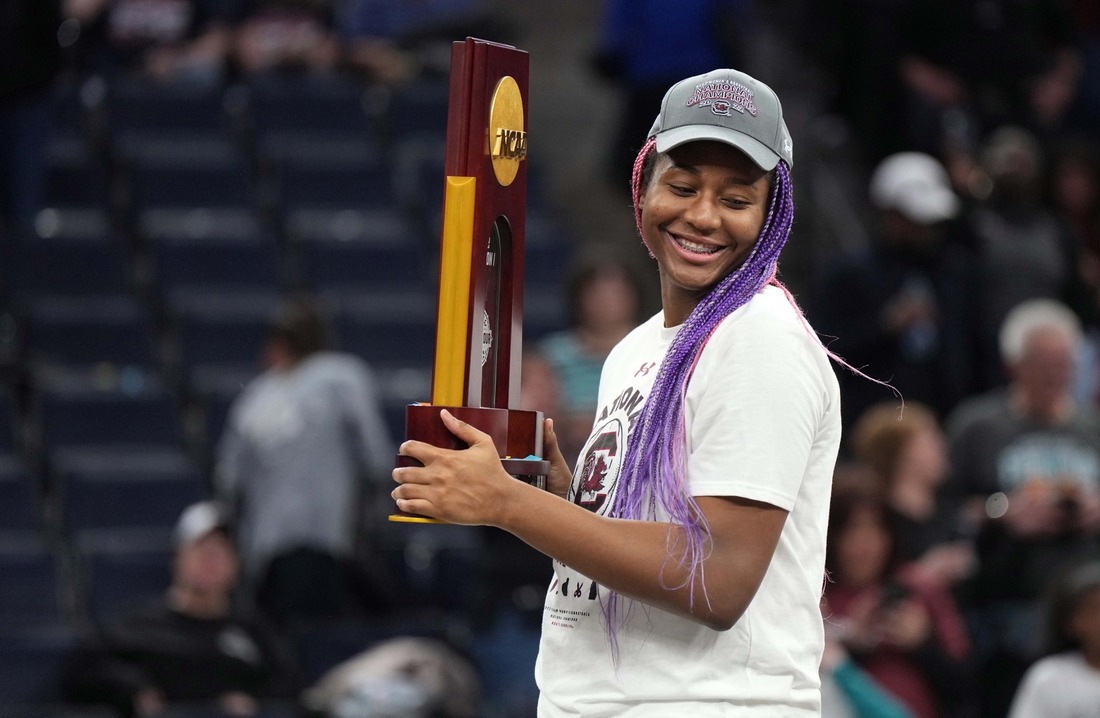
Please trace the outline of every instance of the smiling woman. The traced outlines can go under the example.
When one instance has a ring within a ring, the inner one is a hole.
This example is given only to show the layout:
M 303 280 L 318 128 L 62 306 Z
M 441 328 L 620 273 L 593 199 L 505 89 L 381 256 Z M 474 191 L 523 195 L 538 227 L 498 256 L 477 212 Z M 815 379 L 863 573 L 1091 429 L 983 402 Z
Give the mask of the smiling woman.
M 539 716 L 816 716 L 820 714 L 819 664 L 824 641 L 818 602 L 824 575 L 825 536 L 831 479 L 840 439 L 839 394 L 828 355 L 776 277 L 777 260 L 793 225 L 792 144 L 776 94 L 764 84 L 735 70 L 717 70 L 673 85 L 635 165 L 633 193 L 639 232 L 657 263 L 662 286 L 662 311 L 621 340 L 603 366 L 594 428 L 572 474 L 559 453 L 552 422 L 546 425 L 546 446 L 552 469 L 545 492 L 508 478 L 488 436 L 444 413 L 444 423 L 471 448 L 452 452 L 409 441 L 400 450 L 425 466 L 396 470 L 398 507 L 457 523 L 488 524 L 506 529 L 554 559 L 555 576 L 548 591 L 536 675 L 541 691 Z

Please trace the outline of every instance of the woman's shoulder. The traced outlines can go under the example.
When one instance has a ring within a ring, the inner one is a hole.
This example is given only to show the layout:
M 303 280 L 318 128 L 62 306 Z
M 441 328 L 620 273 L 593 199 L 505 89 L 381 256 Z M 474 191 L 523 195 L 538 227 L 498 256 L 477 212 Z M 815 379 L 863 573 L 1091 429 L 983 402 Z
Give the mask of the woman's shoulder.
M 800 316 L 781 288 L 769 284 L 751 299 L 723 320 L 716 329 L 711 341 L 718 348 L 758 341 L 764 344 L 793 349 L 803 347 L 811 351 L 824 353 L 808 323 Z

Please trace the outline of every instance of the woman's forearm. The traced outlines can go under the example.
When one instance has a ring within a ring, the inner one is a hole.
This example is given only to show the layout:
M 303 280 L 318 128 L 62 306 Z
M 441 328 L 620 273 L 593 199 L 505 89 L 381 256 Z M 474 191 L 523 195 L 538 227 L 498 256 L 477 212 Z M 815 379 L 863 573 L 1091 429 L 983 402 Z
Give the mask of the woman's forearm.
M 501 513 L 500 526 L 544 553 L 615 592 L 719 630 L 728 629 L 740 618 L 762 580 L 786 515 L 782 510 L 756 503 L 720 498 L 702 497 L 697 500 L 712 529 L 704 550 L 704 571 L 698 571 L 689 585 L 690 567 L 684 559 L 685 539 L 683 528 L 667 523 L 606 518 L 526 484 L 518 484 L 512 498 Z

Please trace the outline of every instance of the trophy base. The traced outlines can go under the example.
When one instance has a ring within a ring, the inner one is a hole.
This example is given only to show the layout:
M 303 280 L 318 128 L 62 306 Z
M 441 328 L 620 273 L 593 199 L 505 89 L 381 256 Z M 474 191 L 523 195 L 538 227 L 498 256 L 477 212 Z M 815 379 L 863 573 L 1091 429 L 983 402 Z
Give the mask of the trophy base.
M 469 447 L 445 427 L 439 414 L 446 408 L 452 415 L 489 435 L 492 439 L 506 471 L 516 479 L 544 490 L 551 463 L 540 458 L 543 450 L 543 412 L 491 408 L 434 406 L 425 404 L 410 404 L 406 410 L 406 439 L 420 441 L 442 448 L 460 450 Z M 405 523 L 448 523 L 443 521 L 395 509 L 389 521 Z M 397 467 L 422 466 L 421 462 L 411 457 L 397 455 L 395 463 Z

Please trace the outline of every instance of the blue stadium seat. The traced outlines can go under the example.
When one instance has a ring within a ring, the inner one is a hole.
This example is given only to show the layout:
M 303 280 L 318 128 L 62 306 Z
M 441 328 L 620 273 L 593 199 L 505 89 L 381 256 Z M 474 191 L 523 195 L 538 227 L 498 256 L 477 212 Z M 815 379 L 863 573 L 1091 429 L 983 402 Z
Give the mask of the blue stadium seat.
M 387 208 L 393 203 L 391 169 L 376 145 L 364 136 L 304 136 L 279 133 L 268 137 L 261 148 L 262 157 L 271 165 L 279 202 L 284 208 L 303 207 L 357 208 Z
M 202 364 L 232 363 L 257 365 L 260 359 L 268 324 L 272 313 L 278 305 L 280 298 L 277 294 L 261 292 L 179 292 L 169 299 L 177 327 L 182 362 L 187 369 Z
M 187 82 L 153 83 L 131 78 L 119 78 L 110 85 L 106 94 L 109 128 L 114 135 L 135 131 L 166 133 L 198 133 L 219 134 L 228 128 L 228 118 L 224 109 L 223 94 L 220 88 Z
M 295 77 L 268 75 L 254 79 L 250 84 L 251 100 L 251 113 L 257 133 L 262 136 L 272 132 L 288 131 L 297 132 L 364 132 L 368 130 L 368 119 L 364 111 L 364 92 L 358 85 L 341 79 L 303 75 Z
M 456 530 L 450 525 L 419 525 L 414 529 L 406 527 L 405 531 L 384 536 L 378 549 L 391 575 L 398 580 L 407 596 L 406 600 L 410 607 L 440 607 L 450 610 L 470 610 L 480 588 L 477 581 L 484 550 L 481 533 Z
M 0 534 L 0 624 L 14 625 L 43 624 L 55 621 L 59 618 L 58 584 L 57 567 L 54 556 L 34 535 L 22 532 Z
M 174 399 L 155 376 L 129 366 L 116 374 L 106 367 L 85 371 L 70 371 L 38 378 L 39 394 L 39 411 L 43 444 L 49 450 L 63 447 L 120 445 L 177 446 L 181 437 L 181 428 Z
M 560 289 L 565 282 L 571 259 L 572 245 L 566 231 L 557 223 L 545 217 L 529 214 L 526 220 L 525 241 L 525 286 L 537 285 L 553 289 Z
M 413 288 L 423 285 L 428 261 L 420 238 L 413 228 L 398 213 L 381 211 L 376 212 L 301 210 L 291 214 L 287 219 L 288 234 L 295 239 L 299 250 L 302 273 L 308 285 L 316 291 L 340 286 L 376 282 L 401 284 Z
M 373 367 L 375 371 L 376 384 L 382 400 L 384 413 L 391 437 L 395 441 L 400 442 L 405 435 L 405 417 L 407 404 L 429 401 L 431 395 L 432 369 L 428 366 L 422 367 Z
M 11 397 L 7 391 L 0 390 L 0 452 L 9 451 L 14 448 L 16 436 L 16 418 Z
M 34 531 L 38 525 L 38 506 L 33 479 L 23 464 L 12 454 L 0 453 L 0 531 Z
M 403 205 L 411 209 L 436 213 L 441 212 L 445 186 L 445 136 L 441 133 L 437 136 L 412 136 L 400 142 L 394 150 L 395 162 L 394 182 L 396 191 Z
M 372 364 L 400 366 L 424 366 L 431 363 L 434 352 L 436 317 L 436 302 L 434 294 L 424 291 L 406 291 L 329 292 L 322 295 L 329 304 L 337 308 L 336 321 L 337 332 L 342 348 L 360 356 Z
M 204 434 L 208 449 L 215 449 L 223 433 L 230 408 L 233 402 L 249 381 L 258 376 L 258 366 L 254 363 L 243 365 L 205 365 L 194 368 L 191 372 L 189 382 L 192 390 L 200 399 L 204 412 Z
M 152 326 L 148 315 L 135 300 L 126 296 L 97 296 L 93 297 L 55 297 L 36 299 L 27 308 L 27 342 L 34 357 L 49 362 L 78 365 L 106 362 L 121 364 L 150 365 L 154 363 Z
M 45 201 L 48 206 L 91 206 L 106 207 L 108 200 L 108 184 L 105 176 L 95 162 L 83 138 L 78 135 L 55 135 L 48 141 L 46 149 L 46 180 Z
M 108 230 L 105 213 L 84 211 L 84 217 L 77 217 L 73 211 L 48 209 L 40 212 L 36 223 L 38 231 L 29 235 L 9 237 L 6 241 L 4 269 L 5 285 L 13 297 L 110 295 L 127 293 L 128 289 L 128 261 L 123 241 Z
M 78 644 L 76 638 L 70 629 L 57 623 L 46 626 L 18 626 L 0 630 L 0 706 L 5 706 L 5 716 L 12 707 L 60 700 L 59 679 L 63 664 Z M 58 716 L 57 712 L 35 704 L 33 715 L 38 716 Z
M 213 287 L 276 290 L 283 284 L 283 273 L 280 252 L 276 239 L 263 230 L 255 214 L 249 209 L 216 209 L 202 208 L 183 210 L 147 210 L 140 219 L 141 231 L 152 247 L 156 276 L 161 292 L 171 293 L 177 290 Z
M 555 287 L 525 285 L 524 308 L 524 343 L 530 343 L 535 342 L 551 332 L 564 330 L 568 325 L 565 306 L 559 288 Z
M 171 449 L 81 449 L 58 451 L 52 457 L 53 470 L 63 497 L 63 520 L 66 531 L 73 535 L 88 530 L 124 528 L 171 528 L 185 507 L 204 498 L 207 492 L 198 468 L 180 451 Z
M 130 136 L 119 142 L 119 151 L 129 165 L 130 202 L 137 209 L 169 207 L 229 207 L 252 206 L 253 198 L 250 169 L 246 157 L 228 140 L 214 137 L 196 136 L 178 137 Z
M 113 531 L 86 532 L 77 540 L 77 550 L 80 555 L 90 614 L 97 620 L 107 620 L 121 612 L 162 596 L 170 584 L 172 553 L 170 532 L 162 530 L 117 530 Z
M 429 80 L 419 82 L 403 87 L 395 92 L 391 100 L 388 114 L 390 130 L 396 138 L 413 134 L 440 136 L 445 135 L 447 122 L 449 88 L 447 82 L 442 80 Z

